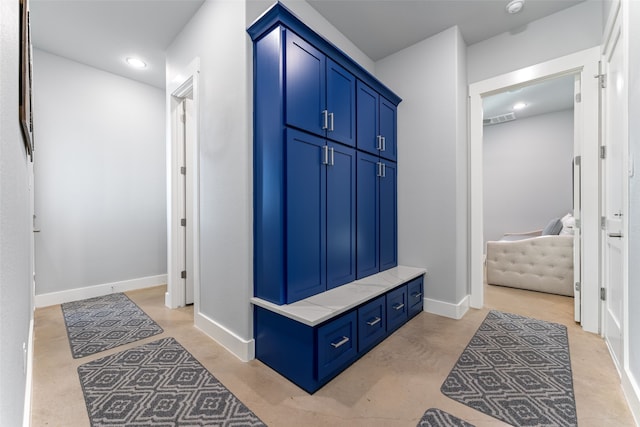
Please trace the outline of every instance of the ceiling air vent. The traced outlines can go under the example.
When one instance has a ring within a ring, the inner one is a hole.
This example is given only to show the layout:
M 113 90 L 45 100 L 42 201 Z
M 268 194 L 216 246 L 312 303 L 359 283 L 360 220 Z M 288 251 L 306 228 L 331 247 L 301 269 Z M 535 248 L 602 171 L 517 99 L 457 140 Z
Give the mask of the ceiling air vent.
M 515 113 L 511 112 L 506 114 L 496 116 L 489 118 L 483 120 L 483 124 L 486 126 L 487 125 L 493 125 L 502 123 L 515 120 L 516 118 Z

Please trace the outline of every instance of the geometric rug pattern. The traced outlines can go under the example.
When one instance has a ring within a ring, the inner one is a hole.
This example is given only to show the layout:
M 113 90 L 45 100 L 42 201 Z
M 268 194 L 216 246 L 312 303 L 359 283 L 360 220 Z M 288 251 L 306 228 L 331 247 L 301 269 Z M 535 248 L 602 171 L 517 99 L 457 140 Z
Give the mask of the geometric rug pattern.
M 256 415 L 242 403 L 173 338 L 166 338 L 143 345 L 81 365 L 78 370 L 87 408 L 92 426 L 230 426 L 265 426 Z
M 567 328 L 563 325 L 492 310 L 484 320 L 441 387 L 442 393 L 459 402 L 515 426 L 577 426 L 577 420 L 568 342 Z
M 416 427 L 475 427 L 471 424 L 446 412 L 436 408 L 431 408 L 426 411 Z
M 123 293 L 115 293 L 108 295 L 62 304 L 62 309 L 73 358 L 83 357 L 162 333 L 163 329 Z

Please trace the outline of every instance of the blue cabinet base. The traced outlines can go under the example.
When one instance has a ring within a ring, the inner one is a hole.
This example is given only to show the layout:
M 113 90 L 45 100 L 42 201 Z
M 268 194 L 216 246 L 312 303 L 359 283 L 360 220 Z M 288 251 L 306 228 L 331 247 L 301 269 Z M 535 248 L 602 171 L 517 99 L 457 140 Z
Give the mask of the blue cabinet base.
M 381 296 L 360 305 L 323 323 L 312 327 L 254 304 L 254 329 L 256 358 L 264 363 L 309 393 L 315 392 L 422 310 L 423 275 L 403 284 Z

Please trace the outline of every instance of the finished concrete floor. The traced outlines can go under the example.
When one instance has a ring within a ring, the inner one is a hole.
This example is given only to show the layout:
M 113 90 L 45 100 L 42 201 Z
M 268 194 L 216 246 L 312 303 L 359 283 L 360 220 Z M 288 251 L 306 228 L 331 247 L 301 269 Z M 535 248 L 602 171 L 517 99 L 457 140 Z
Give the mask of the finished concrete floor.
M 492 286 L 485 287 L 485 308 L 481 310 L 470 309 L 462 320 L 454 320 L 422 312 L 329 383 L 311 396 L 257 360 L 244 363 L 193 326 L 193 306 L 170 311 L 164 305 L 165 285 L 143 290 L 128 292 L 128 296 L 165 330 L 163 334 L 80 359 L 72 359 L 60 305 L 37 309 L 35 316 L 32 416 L 32 426 L 89 426 L 89 420 L 76 367 L 89 361 L 168 336 L 173 337 L 259 417 L 270 427 L 356 426 L 414 426 L 428 408 L 439 408 L 478 426 L 503 426 L 507 424 L 452 400 L 441 393 L 439 388 L 489 310 L 494 309 L 564 324 L 568 329 L 578 420 L 580 427 L 631 426 L 635 424 L 622 392 L 620 381 L 603 339 L 597 335 L 584 332 L 573 320 L 573 298 Z

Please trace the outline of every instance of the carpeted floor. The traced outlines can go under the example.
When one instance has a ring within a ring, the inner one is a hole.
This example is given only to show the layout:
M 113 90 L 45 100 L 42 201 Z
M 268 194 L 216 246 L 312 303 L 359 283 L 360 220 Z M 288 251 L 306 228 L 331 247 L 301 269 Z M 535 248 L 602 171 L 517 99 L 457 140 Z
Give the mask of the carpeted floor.
M 138 306 L 122 293 L 116 293 L 108 295 L 62 304 L 62 309 L 73 358 L 80 358 L 162 333 L 163 329 L 143 312 Z
M 105 426 L 157 425 L 169 426 L 264 426 L 260 419 L 241 402 L 172 337 L 159 340 L 99 359 L 79 366 L 78 371 L 92 427 Z
M 498 311 L 490 311 L 441 387 L 442 393 L 457 401 L 515 426 L 577 426 L 577 418 L 566 326 Z
M 435 408 L 431 408 L 426 411 L 416 427 L 474 427 L 473 425 L 442 410 Z

